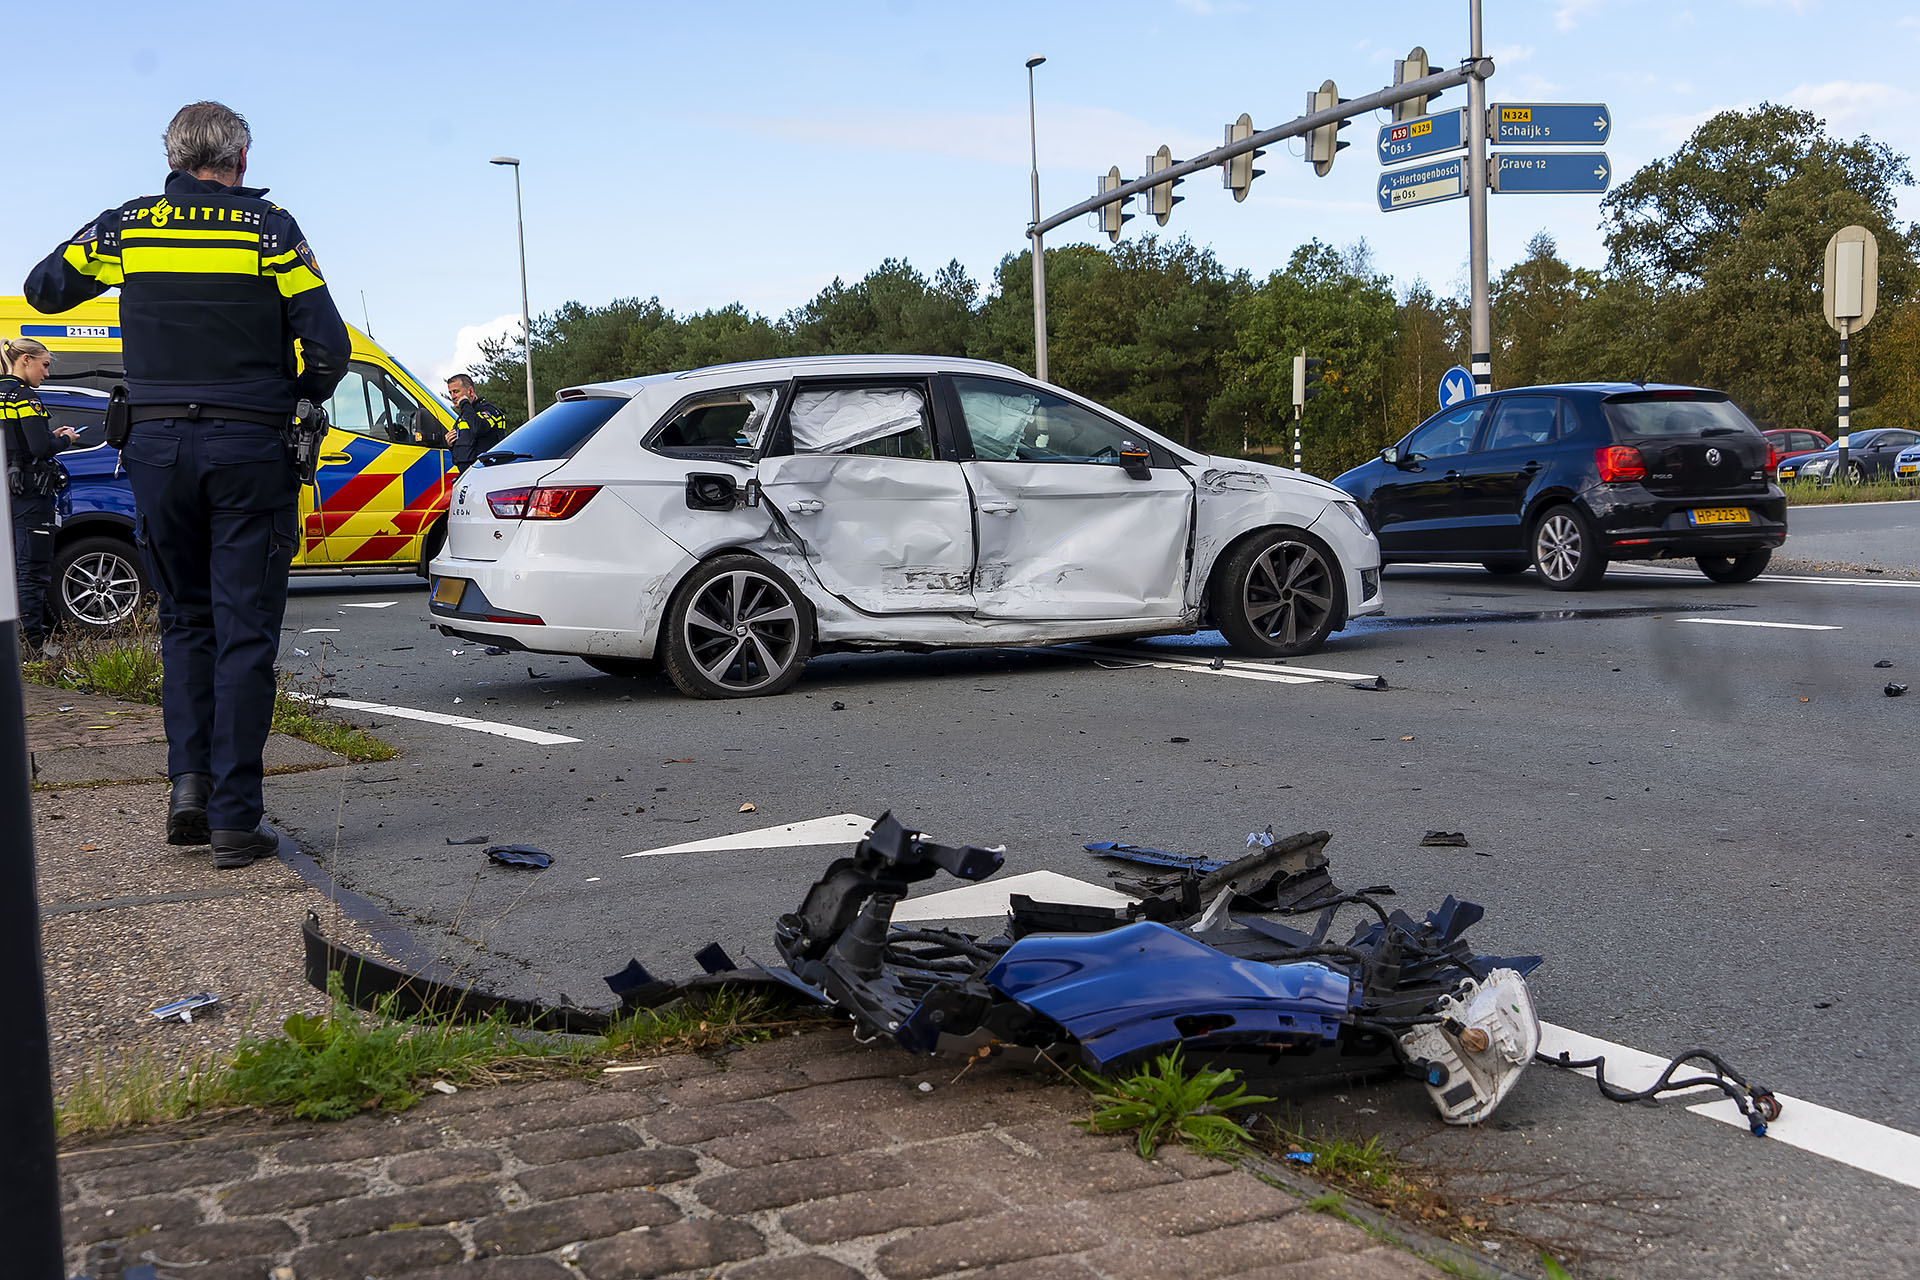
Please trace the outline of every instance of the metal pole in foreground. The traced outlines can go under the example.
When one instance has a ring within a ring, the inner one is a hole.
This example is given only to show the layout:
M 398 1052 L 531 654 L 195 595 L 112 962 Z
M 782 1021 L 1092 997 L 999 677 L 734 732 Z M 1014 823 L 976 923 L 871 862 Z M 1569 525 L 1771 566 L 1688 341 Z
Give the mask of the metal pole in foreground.
M 0 1161 L 0 1239 L 6 1242 L 9 1275 L 25 1280 L 59 1280 L 64 1274 L 54 1116 L 36 877 L 19 649 L 10 499 L 0 487 L 0 968 L 11 988 L 9 1051 L 0 1055 L 0 1132 L 8 1135 Z M 0 440 L 0 470 L 4 470 L 4 442 Z
M 520 162 L 516 157 L 493 157 L 490 164 L 512 166 L 515 182 L 516 216 L 523 301 L 523 359 L 526 375 L 527 418 L 533 417 L 536 411 L 533 373 L 531 367 L 531 333 L 524 237 L 524 223 L 522 211 L 520 175 Z
M 1031 184 L 1033 220 L 1029 233 L 1032 241 L 1035 346 L 1036 350 L 1036 378 L 1043 382 L 1048 380 L 1044 253 L 1043 235 L 1039 228 L 1041 215 L 1037 158 L 1037 130 L 1034 85 L 1034 69 L 1046 61 L 1044 55 L 1027 59 L 1026 66 L 1029 72 L 1030 144 L 1032 161 Z
M 1847 479 L 1850 423 L 1849 318 L 1840 318 L 1838 322 L 1840 338 L 1840 368 L 1838 388 L 1838 420 L 1837 424 L 1839 444 L 1832 481 L 1837 484 Z
M 1484 79 L 1476 73 L 1468 82 L 1469 147 L 1467 169 L 1470 234 L 1470 365 L 1476 396 L 1491 392 L 1491 328 L 1488 271 L 1488 208 L 1489 194 L 1486 91 Z M 1470 0 L 1470 59 L 1477 69 L 1483 58 L 1481 0 Z

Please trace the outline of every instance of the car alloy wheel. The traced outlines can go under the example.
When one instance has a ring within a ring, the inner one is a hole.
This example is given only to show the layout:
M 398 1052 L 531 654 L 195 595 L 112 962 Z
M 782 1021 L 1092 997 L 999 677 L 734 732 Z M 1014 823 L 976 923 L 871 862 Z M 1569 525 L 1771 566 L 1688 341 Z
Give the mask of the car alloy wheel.
M 1292 656 L 1317 650 L 1340 619 L 1343 597 L 1337 561 L 1319 542 L 1296 530 L 1281 529 L 1253 538 L 1229 556 L 1215 577 L 1213 611 L 1216 624 L 1236 650 L 1258 656 Z
M 1551 589 L 1564 591 L 1584 590 L 1596 584 L 1605 572 L 1606 560 L 1598 553 L 1590 522 L 1572 505 L 1563 504 L 1550 509 L 1541 516 L 1535 526 L 1532 544 L 1534 565 Z
M 682 586 L 669 613 L 667 672 L 683 693 L 708 698 L 746 697 L 782 692 L 796 681 L 811 651 L 812 617 L 804 599 L 786 576 L 755 557 L 734 554 L 701 565 Z
M 116 546 L 82 547 L 78 554 L 64 560 L 58 583 L 59 598 L 66 614 L 75 621 L 88 626 L 107 627 L 123 621 L 134 613 L 142 598 L 143 586 L 138 569 L 129 552 Z

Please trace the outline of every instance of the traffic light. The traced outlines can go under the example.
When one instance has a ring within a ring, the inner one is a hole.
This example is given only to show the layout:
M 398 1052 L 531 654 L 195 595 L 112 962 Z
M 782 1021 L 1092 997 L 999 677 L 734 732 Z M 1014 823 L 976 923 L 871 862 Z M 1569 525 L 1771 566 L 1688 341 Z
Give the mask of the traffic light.
M 1330 171 L 1337 152 L 1351 144 L 1337 139 L 1338 131 L 1346 126 L 1346 121 L 1342 120 L 1320 126 L 1309 132 L 1304 156 L 1313 166 L 1317 175 L 1324 176 Z M 1343 102 L 1333 81 L 1325 80 L 1320 90 L 1309 92 L 1307 110 L 1309 115 L 1336 107 Z
M 1162 227 L 1168 223 L 1173 206 L 1185 198 L 1173 195 L 1173 189 L 1182 179 L 1173 180 L 1150 187 L 1148 194 L 1148 210 Z M 1146 170 L 1148 176 L 1173 166 L 1173 160 L 1169 146 L 1163 145 L 1155 154 L 1146 158 Z
M 1415 46 L 1405 59 L 1395 61 L 1395 85 L 1399 86 L 1425 77 L 1430 74 L 1430 66 L 1427 54 L 1423 47 Z M 1430 101 L 1437 93 L 1401 101 L 1393 105 L 1393 122 L 1399 123 L 1420 118 L 1428 114 Z
M 1266 153 L 1262 150 L 1255 149 L 1230 158 L 1223 167 L 1223 181 L 1225 186 L 1233 192 L 1236 201 L 1244 201 L 1250 188 L 1251 181 L 1265 172 L 1253 168 L 1253 162 Z M 1250 115 L 1244 112 L 1236 122 L 1226 126 L 1226 143 L 1231 144 L 1251 137 L 1254 131 Z
M 1296 408 L 1301 408 L 1307 402 L 1329 389 L 1326 383 L 1330 376 L 1325 369 L 1326 361 L 1322 358 L 1308 356 L 1304 352 L 1293 359 L 1293 402 Z
M 1124 211 L 1126 200 L 1120 200 L 1103 206 L 1099 212 L 1100 227 L 1117 243 L 1124 223 L 1135 216 Z M 1118 167 L 1114 166 L 1099 180 L 1099 191 L 1103 194 L 1119 188 L 1124 182 Z

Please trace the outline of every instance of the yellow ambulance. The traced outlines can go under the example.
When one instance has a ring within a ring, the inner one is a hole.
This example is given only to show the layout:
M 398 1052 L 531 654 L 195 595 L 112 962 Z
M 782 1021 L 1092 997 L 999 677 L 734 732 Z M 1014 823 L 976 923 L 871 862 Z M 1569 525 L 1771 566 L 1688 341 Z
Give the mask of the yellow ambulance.
M 352 347 L 349 370 L 326 406 L 331 424 L 313 481 L 300 489 L 301 538 L 294 562 L 295 571 L 423 570 L 443 539 L 453 469 L 448 450 L 415 443 L 416 437 L 444 438 L 444 430 L 457 420 L 452 410 L 370 337 L 349 325 Z M 99 298 L 54 316 L 35 311 L 22 297 L 0 297 L 0 337 L 35 337 L 48 347 L 55 361 L 46 386 L 108 388 L 123 378 L 117 297 Z

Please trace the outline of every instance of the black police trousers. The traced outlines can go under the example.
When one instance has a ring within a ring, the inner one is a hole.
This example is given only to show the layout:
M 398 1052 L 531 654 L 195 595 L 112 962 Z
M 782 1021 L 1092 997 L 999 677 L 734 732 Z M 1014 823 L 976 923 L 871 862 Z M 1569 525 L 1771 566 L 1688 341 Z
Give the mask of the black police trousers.
M 262 820 L 262 754 L 271 724 L 276 692 L 275 662 L 296 535 L 298 486 L 279 431 L 260 424 L 209 418 L 137 422 L 121 454 L 134 491 L 142 555 L 157 592 L 162 626 L 162 711 L 169 747 L 168 774 L 207 773 L 214 779 L 206 816 L 212 830 L 250 831 Z
M 20 633 L 24 644 L 37 647 L 44 642 L 47 630 L 47 602 L 55 537 L 55 497 L 48 495 L 15 495 L 10 498 L 12 515 L 11 527 Z

